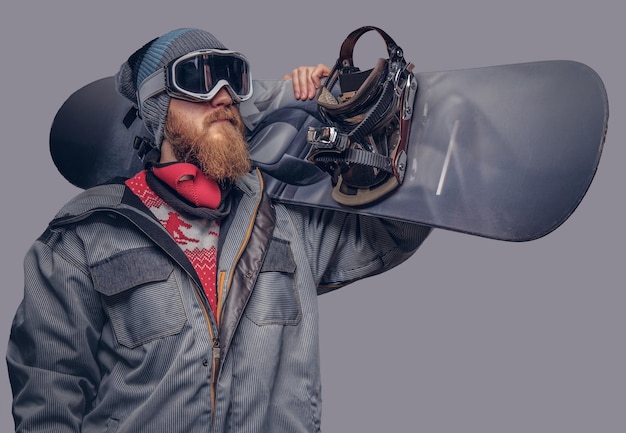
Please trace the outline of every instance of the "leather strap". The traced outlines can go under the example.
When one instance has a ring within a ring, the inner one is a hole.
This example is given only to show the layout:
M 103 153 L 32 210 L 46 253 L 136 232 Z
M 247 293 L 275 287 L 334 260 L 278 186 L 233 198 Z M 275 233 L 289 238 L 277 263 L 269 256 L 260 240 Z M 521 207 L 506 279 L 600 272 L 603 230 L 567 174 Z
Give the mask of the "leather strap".
M 362 35 L 370 31 L 377 31 L 384 40 L 387 48 L 390 59 L 396 56 L 397 44 L 388 34 L 378 27 L 372 26 L 363 26 L 350 33 L 344 41 L 341 47 L 338 63 L 341 67 L 353 67 L 353 52 L 357 41 Z

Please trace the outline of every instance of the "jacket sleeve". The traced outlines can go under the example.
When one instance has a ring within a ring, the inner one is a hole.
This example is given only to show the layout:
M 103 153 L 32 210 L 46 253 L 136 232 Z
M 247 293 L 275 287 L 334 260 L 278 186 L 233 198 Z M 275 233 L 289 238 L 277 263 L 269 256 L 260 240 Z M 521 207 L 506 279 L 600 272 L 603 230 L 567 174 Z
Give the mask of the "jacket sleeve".
M 279 110 L 292 109 L 305 111 L 313 117 L 319 117 L 317 109 L 317 104 L 314 100 L 304 101 L 295 99 L 292 82 L 289 80 L 253 80 L 253 95 L 250 99 L 243 102 L 240 106 L 240 111 L 246 126 L 249 130 L 253 130 L 269 116 Z
M 318 282 L 318 293 L 325 293 L 343 286 L 357 280 L 384 272 L 398 265 L 409 258 L 419 248 L 430 232 L 432 228 L 420 225 L 349 213 L 312 208 L 295 208 L 296 224 L 302 232 L 313 273 Z
M 91 281 L 85 265 L 75 258 L 81 254 L 65 254 L 63 250 L 55 251 L 50 245 L 55 235 L 48 231 L 31 248 L 24 261 L 25 273 L 24 298 L 17 311 L 12 325 L 7 354 L 7 362 L 13 395 L 13 412 L 16 432 L 80 432 L 83 414 L 88 410 L 96 394 L 100 375 L 98 364 L 95 360 L 103 317 L 103 313 L 98 296 L 91 286 Z M 80 242 L 74 242 L 73 249 L 80 250 Z

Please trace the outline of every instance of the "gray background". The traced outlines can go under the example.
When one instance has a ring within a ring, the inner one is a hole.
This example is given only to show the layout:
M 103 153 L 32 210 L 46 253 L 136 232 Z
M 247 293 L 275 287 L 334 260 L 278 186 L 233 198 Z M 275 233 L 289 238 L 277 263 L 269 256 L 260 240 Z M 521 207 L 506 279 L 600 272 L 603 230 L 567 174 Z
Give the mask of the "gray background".
M 569 59 L 586 63 L 598 72 L 607 86 L 611 111 L 606 147 L 596 178 L 580 207 L 564 225 L 543 239 L 521 244 L 494 241 L 437 230 L 415 256 L 396 270 L 320 297 L 324 412 L 322 427 L 326 432 L 349 431 L 482 432 L 626 432 L 624 316 L 624 171 L 625 77 L 623 7 L 616 1 L 527 0 L 523 1 L 456 0 L 359 2 L 321 1 L 304 3 L 270 0 L 250 5 L 233 1 L 217 6 L 207 1 L 58 1 L 20 2 L 8 0 L 0 8 L 1 85 L 0 114 L 3 154 L 0 171 L 2 194 L 2 301 L 0 305 L 0 346 L 4 354 L 12 316 L 22 295 L 22 260 L 27 249 L 61 205 L 79 191 L 58 175 L 48 153 L 48 131 L 57 109 L 73 91 L 101 77 L 113 74 L 130 53 L 156 35 L 177 27 L 192 26 L 210 30 L 228 46 L 248 54 L 257 78 L 278 78 L 299 64 L 334 63 L 345 35 L 363 24 L 379 25 L 393 36 L 421 72 L 553 59 Z M 11 431 L 10 394 L 5 363 L 0 363 L 0 431 Z M 382 44 L 361 55 L 383 56 Z

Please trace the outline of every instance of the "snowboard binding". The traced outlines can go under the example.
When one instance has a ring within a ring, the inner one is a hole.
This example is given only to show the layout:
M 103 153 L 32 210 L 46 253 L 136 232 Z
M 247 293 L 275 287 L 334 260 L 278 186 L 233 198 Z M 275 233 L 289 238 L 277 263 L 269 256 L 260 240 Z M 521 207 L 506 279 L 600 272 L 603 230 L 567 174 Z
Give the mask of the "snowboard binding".
M 307 140 L 311 148 L 306 158 L 331 175 L 333 187 L 332 196 L 338 203 L 349 206 L 362 206 L 381 199 L 402 184 L 406 167 L 407 151 L 414 100 L 417 92 L 417 82 L 412 71 L 414 65 L 405 61 L 403 51 L 387 33 L 375 26 L 363 26 L 350 33 L 341 46 L 340 55 L 324 85 L 320 89 L 316 99 L 321 117 L 326 125 L 322 127 L 309 127 Z M 357 41 L 364 34 L 372 30 L 377 31 L 386 43 L 388 59 L 380 58 L 374 68 L 362 72 L 353 62 L 353 51 Z M 335 97 L 332 92 L 338 81 L 340 90 L 339 96 Z

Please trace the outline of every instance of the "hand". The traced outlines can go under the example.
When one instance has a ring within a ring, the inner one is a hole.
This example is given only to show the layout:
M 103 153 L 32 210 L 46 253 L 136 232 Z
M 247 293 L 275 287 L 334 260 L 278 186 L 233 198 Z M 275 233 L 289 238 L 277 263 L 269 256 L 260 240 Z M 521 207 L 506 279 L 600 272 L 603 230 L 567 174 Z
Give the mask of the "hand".
M 285 74 L 282 79 L 293 81 L 294 98 L 301 100 L 313 99 L 315 97 L 317 90 L 321 85 L 321 78 L 328 77 L 331 68 L 323 64 L 319 64 L 316 66 L 301 66 L 293 70 L 291 74 Z

